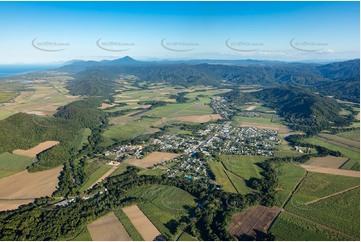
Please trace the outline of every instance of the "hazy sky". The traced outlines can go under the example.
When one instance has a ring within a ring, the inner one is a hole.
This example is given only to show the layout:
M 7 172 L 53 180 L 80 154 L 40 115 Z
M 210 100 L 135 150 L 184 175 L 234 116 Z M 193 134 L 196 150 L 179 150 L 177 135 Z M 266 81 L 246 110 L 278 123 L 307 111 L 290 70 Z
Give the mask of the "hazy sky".
M 1 31 L 0 48 L 0 63 L 39 63 L 77 59 L 109 59 L 128 55 L 138 59 L 204 59 L 256 59 L 279 60 L 342 59 L 359 58 L 360 44 L 360 12 L 359 2 L 200 2 L 196 3 L 188 2 L 75 2 L 0 2 L 0 27 Z

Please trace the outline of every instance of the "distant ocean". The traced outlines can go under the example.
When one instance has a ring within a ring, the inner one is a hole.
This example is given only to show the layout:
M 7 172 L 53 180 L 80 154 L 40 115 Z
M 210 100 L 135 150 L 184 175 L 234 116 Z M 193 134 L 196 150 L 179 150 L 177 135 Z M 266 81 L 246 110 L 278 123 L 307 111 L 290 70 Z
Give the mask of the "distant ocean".
M 6 77 L 16 75 L 24 74 L 29 72 L 38 71 L 44 70 L 51 69 L 58 67 L 59 66 L 51 65 L 0 65 L 0 77 Z

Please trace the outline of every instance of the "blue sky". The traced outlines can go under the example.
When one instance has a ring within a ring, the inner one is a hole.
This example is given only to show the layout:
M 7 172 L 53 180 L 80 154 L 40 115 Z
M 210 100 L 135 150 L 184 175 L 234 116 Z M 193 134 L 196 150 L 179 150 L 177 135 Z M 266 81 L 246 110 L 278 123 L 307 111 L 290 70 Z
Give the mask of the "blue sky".
M 322 60 L 359 58 L 360 34 L 360 21 L 359 2 L 152 2 L 0 2 L 0 27 L 1 31 L 0 48 L 0 63 L 39 63 L 63 61 L 74 59 L 110 59 L 128 55 L 138 59 L 252 59 L 275 60 Z

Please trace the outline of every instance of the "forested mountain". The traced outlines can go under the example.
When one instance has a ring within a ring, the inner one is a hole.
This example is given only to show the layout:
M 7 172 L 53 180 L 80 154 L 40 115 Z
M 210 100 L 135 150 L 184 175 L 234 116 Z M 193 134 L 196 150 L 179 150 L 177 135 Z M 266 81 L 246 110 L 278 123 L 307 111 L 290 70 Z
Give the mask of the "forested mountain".
M 312 89 L 318 92 L 323 95 L 328 96 L 333 96 L 338 99 L 352 102 L 359 103 L 360 101 L 360 82 L 359 78 L 351 78 L 353 79 L 348 79 L 344 80 L 327 82 L 322 82 L 312 87 Z
M 119 75 L 135 75 L 140 81 L 157 82 L 161 81 L 176 85 L 190 86 L 201 85 L 220 86 L 223 80 L 231 84 L 257 84 L 271 87 L 279 86 L 284 84 L 308 88 L 320 91 L 326 95 L 335 96 L 339 98 L 347 98 L 354 101 L 359 100 L 359 95 L 352 94 L 351 99 L 346 95 L 341 95 L 343 91 L 342 84 L 336 82 L 349 80 L 356 81 L 359 86 L 360 59 L 358 59 L 342 62 L 337 62 L 325 65 L 310 63 L 297 63 L 254 61 L 249 60 L 239 61 L 207 61 L 210 63 L 201 63 L 201 60 L 185 61 L 175 61 L 145 62 L 137 61 L 129 57 L 113 60 L 106 60 L 98 62 L 94 61 L 76 61 L 69 65 L 63 66 L 57 70 L 71 73 L 76 78 L 69 83 L 68 87 L 72 94 L 79 95 L 85 95 L 106 96 L 113 92 L 115 81 Z M 327 94 L 323 92 L 328 84 L 332 87 Z
M 284 117 L 287 125 L 293 129 L 303 131 L 311 135 L 317 133 L 322 130 L 334 126 L 348 125 L 353 118 L 352 116 L 346 117 L 339 114 L 341 110 L 340 106 L 334 99 L 318 95 L 307 89 L 287 86 L 285 87 L 268 88 L 257 92 L 246 93 L 235 90 L 221 95 L 229 101 L 237 105 L 248 102 L 260 101 L 265 105 L 277 111 L 280 116 Z
M 302 89 L 293 87 L 283 87 L 281 88 L 272 88 L 253 93 L 251 94 L 256 98 L 263 101 L 267 105 L 276 110 L 280 115 L 284 117 L 288 125 L 293 129 L 307 132 L 309 134 L 314 134 L 331 126 L 339 126 L 349 124 L 352 118 L 346 118 L 338 114 L 341 110 L 338 103 L 334 99 L 320 96 L 306 89 Z

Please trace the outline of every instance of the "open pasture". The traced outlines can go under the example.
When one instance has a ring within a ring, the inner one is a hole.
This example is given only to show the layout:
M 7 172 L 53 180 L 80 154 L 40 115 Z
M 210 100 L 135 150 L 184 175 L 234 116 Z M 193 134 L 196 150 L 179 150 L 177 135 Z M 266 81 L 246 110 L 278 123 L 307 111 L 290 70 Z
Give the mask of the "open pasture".
M 122 224 L 115 215 L 113 211 L 105 216 L 99 218 L 87 226 L 87 228 L 90 234 L 93 241 L 128 241 L 132 240 L 125 229 Z
M 183 154 L 168 153 L 166 152 L 153 152 L 141 159 L 126 159 L 125 162 L 131 165 L 133 165 L 138 166 L 142 168 L 146 168 L 163 162 L 169 160 L 173 159 Z
M 228 170 L 247 180 L 253 177 L 257 178 L 261 178 L 260 172 L 261 168 L 256 165 L 255 163 L 264 161 L 267 157 L 250 156 L 224 155 L 219 156 L 219 157 L 221 161 L 227 169 Z
M 218 162 L 209 162 L 209 164 L 210 168 L 215 176 L 216 182 L 222 187 L 224 191 L 233 193 L 237 193 L 237 191 L 235 187 L 232 183 L 232 182 L 228 177 L 226 172 L 224 171 L 222 163 Z
M 24 156 L 31 157 L 35 158 L 37 154 L 38 154 L 60 143 L 59 141 L 47 141 L 40 143 L 36 146 L 30 149 L 26 150 L 18 149 L 13 151 L 13 154 L 20 155 Z
M 186 192 L 178 188 L 172 186 L 158 185 L 150 185 L 148 186 L 134 189 L 128 192 L 128 195 L 143 198 L 149 201 L 160 209 L 173 215 L 178 216 L 184 215 L 187 211 L 186 207 L 193 207 L 196 205 L 193 196 Z

